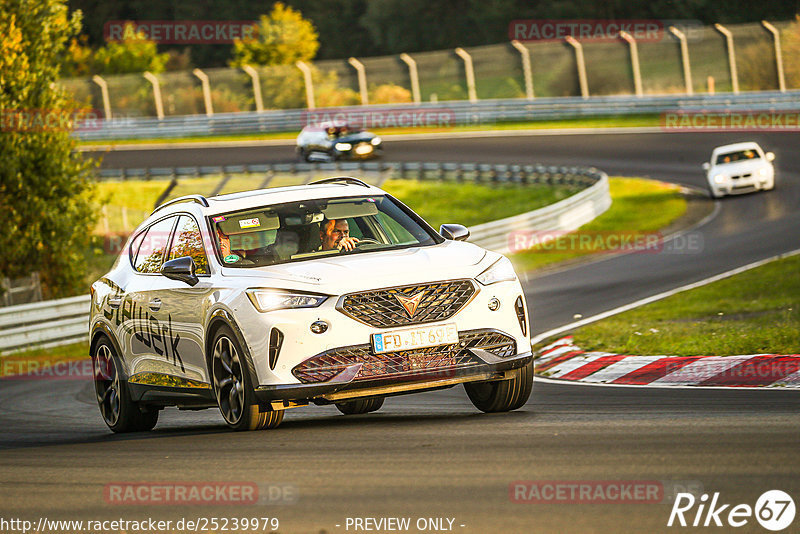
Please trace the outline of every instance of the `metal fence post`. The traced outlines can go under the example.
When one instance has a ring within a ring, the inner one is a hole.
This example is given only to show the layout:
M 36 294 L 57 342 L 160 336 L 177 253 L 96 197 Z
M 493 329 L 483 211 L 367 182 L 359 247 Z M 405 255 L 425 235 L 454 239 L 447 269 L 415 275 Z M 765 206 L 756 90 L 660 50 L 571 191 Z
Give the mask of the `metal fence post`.
M 762 24 L 766 30 L 767 30 L 772 34 L 774 43 L 775 57 L 779 89 L 782 93 L 786 91 L 784 72 L 781 49 L 780 33 L 772 24 L 763 19 Z
M 511 45 L 520 53 L 523 70 L 523 74 L 527 100 L 534 100 L 534 93 L 532 73 L 529 50 L 521 43 L 517 40 L 512 40 Z
M 195 68 L 192 72 L 201 82 L 202 89 L 206 114 L 208 117 L 212 117 L 214 113 L 208 76 L 199 68 Z
M 164 116 L 163 104 L 159 80 L 153 73 L 147 71 L 143 73 L 144 78 L 148 80 L 152 84 L 157 117 L 159 120 L 163 120 Z
M 682 63 L 686 93 L 688 95 L 693 95 L 693 87 L 690 62 L 687 41 L 685 34 L 673 26 L 670 26 L 669 31 L 679 40 L 680 46 Z
M 476 90 L 473 64 L 471 56 L 461 47 L 455 49 L 455 52 L 464 62 L 466 74 L 466 79 L 469 101 L 473 103 L 478 102 Z
M 353 57 L 350 57 L 347 62 L 356 70 L 357 74 L 360 96 L 362 105 L 368 105 L 369 103 L 365 68 L 363 64 L 357 59 Z
M 256 109 L 257 113 L 262 113 L 264 110 L 262 93 L 258 73 L 251 65 L 243 65 L 242 68 L 250 77 L 252 82 L 254 96 Z
M 579 42 L 571 36 L 566 36 L 565 41 L 573 47 L 575 51 L 581 96 L 586 99 L 589 95 L 584 56 L 581 43 Z
M 314 92 L 311 68 L 308 64 L 302 61 L 297 61 L 296 65 L 302 72 L 304 76 L 305 88 L 306 92 L 307 108 L 311 110 L 315 109 L 315 103 Z
M 641 97 L 643 94 L 640 68 L 637 42 L 628 32 L 622 31 L 619 34 L 621 38 L 625 40 L 629 44 L 631 57 L 631 61 L 634 83 L 634 87 L 636 96 Z
M 105 119 L 109 121 L 112 117 L 110 102 L 107 83 L 103 78 L 98 75 L 94 75 L 91 80 L 100 87 L 103 104 Z
M 729 30 L 717 22 L 714 26 L 726 39 L 727 51 L 729 67 L 732 85 L 733 94 L 738 94 L 739 90 L 738 75 L 736 65 L 733 35 Z
M 407 53 L 403 53 L 398 57 L 408 66 L 413 102 L 417 104 L 421 103 L 421 98 L 418 73 L 416 61 Z

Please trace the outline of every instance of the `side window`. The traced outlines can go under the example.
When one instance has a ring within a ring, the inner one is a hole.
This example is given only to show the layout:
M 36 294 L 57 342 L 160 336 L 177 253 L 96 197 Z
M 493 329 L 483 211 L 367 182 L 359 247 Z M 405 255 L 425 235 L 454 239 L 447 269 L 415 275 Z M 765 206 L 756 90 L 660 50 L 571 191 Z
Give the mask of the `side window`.
M 135 265 L 135 262 L 139 249 L 147 230 L 143 230 L 143 231 L 136 235 L 132 241 L 130 245 L 129 250 L 130 261 L 131 265 Z
M 194 219 L 190 216 L 182 215 L 179 220 L 169 254 L 169 260 L 190 255 L 194 259 L 197 274 L 209 274 L 209 270 L 207 258 L 203 248 L 202 237 L 198 226 Z
M 160 269 L 165 251 L 168 245 L 171 231 L 177 217 L 169 217 L 152 225 L 146 232 L 139 248 L 134 265 L 135 270 L 142 273 L 157 273 Z

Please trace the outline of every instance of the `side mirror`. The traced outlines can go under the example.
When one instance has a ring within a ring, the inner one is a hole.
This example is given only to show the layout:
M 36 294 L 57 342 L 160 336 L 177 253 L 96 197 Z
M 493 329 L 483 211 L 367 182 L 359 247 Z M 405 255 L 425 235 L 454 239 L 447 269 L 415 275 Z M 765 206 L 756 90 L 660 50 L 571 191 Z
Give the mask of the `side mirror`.
M 772 152 L 767 152 L 765 155 L 767 161 L 771 162 L 775 160 L 775 154 Z
M 702 168 L 706 171 L 710 170 L 711 166 L 709 162 L 705 162 L 702 164 Z
M 449 240 L 460 241 L 465 241 L 470 237 L 470 233 L 468 229 L 462 225 L 456 224 L 442 224 L 439 231 L 440 235 Z
M 194 260 L 189 256 L 184 256 L 165 262 L 160 269 L 160 273 L 164 276 L 168 278 L 184 282 L 191 286 L 195 285 L 200 281 L 195 273 L 196 268 Z

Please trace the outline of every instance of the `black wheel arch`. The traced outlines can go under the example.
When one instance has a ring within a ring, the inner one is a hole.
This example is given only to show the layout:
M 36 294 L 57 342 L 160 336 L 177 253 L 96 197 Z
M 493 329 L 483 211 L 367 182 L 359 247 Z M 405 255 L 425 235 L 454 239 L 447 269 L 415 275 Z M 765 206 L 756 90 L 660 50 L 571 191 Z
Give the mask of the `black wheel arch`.
M 231 313 L 224 309 L 220 308 L 213 311 L 207 323 L 205 341 L 205 358 L 210 380 L 211 378 L 211 360 L 213 348 L 212 344 L 215 336 L 220 327 L 226 326 L 233 332 L 237 342 L 243 353 L 246 362 L 249 375 L 254 388 L 258 387 L 258 379 L 253 361 L 252 355 L 243 335 L 241 329 L 236 322 Z

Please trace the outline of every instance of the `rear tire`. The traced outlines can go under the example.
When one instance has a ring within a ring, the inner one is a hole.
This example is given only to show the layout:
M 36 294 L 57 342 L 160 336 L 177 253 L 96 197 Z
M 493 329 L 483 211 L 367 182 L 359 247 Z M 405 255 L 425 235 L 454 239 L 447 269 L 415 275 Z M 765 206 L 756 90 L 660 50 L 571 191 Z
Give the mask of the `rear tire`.
M 373 397 L 375 398 L 360 399 L 346 402 L 336 403 L 337 408 L 343 415 L 357 415 L 377 411 L 382 407 L 384 401 L 384 397 Z
M 522 407 L 530 397 L 533 383 L 533 361 L 523 367 L 514 371 L 514 377 L 507 380 L 489 382 L 465 383 L 464 386 L 468 396 L 475 407 L 482 411 L 487 413 L 511 411 Z
M 230 328 L 223 325 L 216 333 L 212 344 L 211 365 L 212 386 L 223 418 L 232 429 L 239 431 L 259 430 L 277 427 L 283 420 L 285 410 L 263 410 L 256 401 L 245 356 Z
M 93 367 L 95 389 L 97 401 L 103 418 L 108 427 L 115 433 L 125 433 L 151 430 L 157 423 L 159 413 L 157 409 L 147 410 L 138 403 L 132 401 L 126 380 L 122 379 L 122 367 L 113 345 L 104 337 L 98 341 L 93 350 L 91 356 Z

